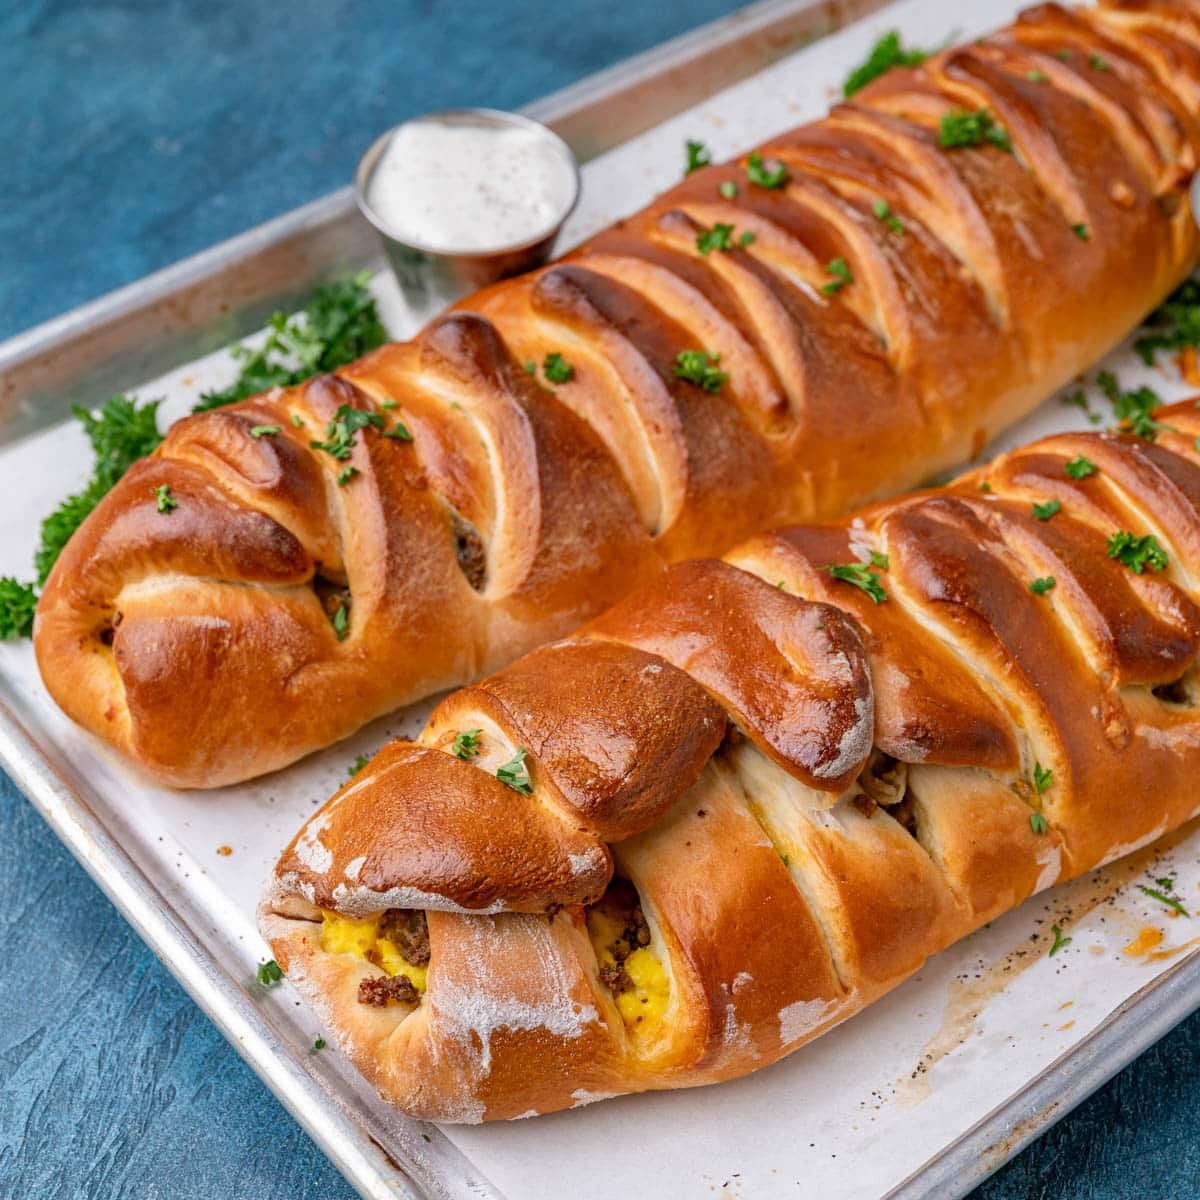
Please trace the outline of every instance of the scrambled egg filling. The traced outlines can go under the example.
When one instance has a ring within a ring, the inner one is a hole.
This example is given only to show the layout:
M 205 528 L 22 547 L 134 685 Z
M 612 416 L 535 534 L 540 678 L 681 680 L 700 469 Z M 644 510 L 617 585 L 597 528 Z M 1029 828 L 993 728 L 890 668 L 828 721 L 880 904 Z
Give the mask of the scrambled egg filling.
M 399 947 L 390 939 L 380 934 L 380 927 L 385 914 L 379 913 L 360 919 L 350 918 L 329 910 L 322 909 L 323 918 L 320 939 L 321 949 L 328 953 L 345 953 L 369 961 L 384 971 L 390 977 L 404 975 L 422 995 L 426 989 L 427 967 L 412 964 L 404 958 Z
M 611 902 L 607 895 L 587 911 L 586 921 L 590 939 L 596 954 L 602 980 L 611 988 L 616 1006 L 628 1029 L 635 1034 L 649 1034 L 664 1016 L 670 999 L 670 982 L 662 962 L 649 945 L 639 945 L 631 923 L 630 908 Z

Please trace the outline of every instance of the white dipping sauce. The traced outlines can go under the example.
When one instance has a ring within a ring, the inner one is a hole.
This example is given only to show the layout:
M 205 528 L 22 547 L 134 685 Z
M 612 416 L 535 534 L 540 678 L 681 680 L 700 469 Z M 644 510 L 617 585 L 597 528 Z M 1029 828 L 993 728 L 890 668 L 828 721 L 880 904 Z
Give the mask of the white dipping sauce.
M 399 125 L 372 171 L 366 189 L 366 199 L 373 212 L 398 240 L 436 251 L 463 252 L 491 251 L 531 242 L 555 229 L 573 202 L 576 187 L 574 167 L 557 144 L 538 130 L 476 121 L 447 123 L 443 120 L 421 118 Z

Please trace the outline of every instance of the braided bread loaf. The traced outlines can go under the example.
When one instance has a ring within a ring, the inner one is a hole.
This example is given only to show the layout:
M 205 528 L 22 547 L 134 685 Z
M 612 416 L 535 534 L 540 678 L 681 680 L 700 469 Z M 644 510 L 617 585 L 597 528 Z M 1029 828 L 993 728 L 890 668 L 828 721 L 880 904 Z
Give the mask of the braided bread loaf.
M 408 701 L 475 677 L 568 630 L 678 559 L 713 553 L 770 524 L 827 517 L 961 461 L 1112 346 L 1181 279 L 1196 257 L 1197 233 L 1184 198 L 1200 141 L 1200 7 L 1144 1 L 1077 11 L 1044 5 L 988 39 L 938 54 L 917 70 L 893 70 L 824 119 L 774 139 L 749 158 L 697 171 L 646 209 L 587 242 L 558 264 L 475 295 L 406 344 L 387 346 L 334 375 L 184 420 L 102 503 L 65 550 L 42 595 L 34 638 L 43 680 L 64 711 L 167 783 L 213 787 L 280 767 Z
M 384 1097 L 425 1118 L 472 1121 L 546 1112 L 616 1093 L 704 1084 L 744 1074 L 787 1053 L 898 984 L 938 950 L 1041 890 L 1142 845 L 1200 811 L 1200 680 L 1200 409 L 1191 401 L 1162 411 L 1156 442 L 1115 434 L 1069 434 L 1038 441 L 947 487 L 872 507 L 839 524 L 787 528 L 743 543 L 725 559 L 682 563 L 581 630 L 440 703 L 417 744 L 391 743 L 306 825 L 281 858 L 260 919 L 277 959 Z

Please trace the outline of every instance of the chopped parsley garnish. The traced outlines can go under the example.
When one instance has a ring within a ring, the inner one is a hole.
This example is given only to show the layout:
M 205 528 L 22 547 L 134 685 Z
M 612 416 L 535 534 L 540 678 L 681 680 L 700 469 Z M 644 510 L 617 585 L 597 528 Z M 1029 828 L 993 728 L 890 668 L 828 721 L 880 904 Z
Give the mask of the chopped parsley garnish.
M 1109 558 L 1117 560 L 1127 566 L 1136 574 L 1141 575 L 1145 571 L 1158 572 L 1167 568 L 1169 560 L 1167 553 L 1153 535 L 1136 536 L 1128 531 L 1113 532 L 1107 542 L 1107 554 Z
M 1048 823 L 1044 814 L 1038 812 L 1030 813 L 1030 823 L 1033 833 L 1037 835 L 1045 835 L 1048 831 Z
M 1096 54 L 1092 54 L 1089 58 L 1089 65 L 1094 69 L 1104 71 L 1112 71 L 1111 64 L 1100 56 Z
M 713 353 L 703 350 L 684 350 L 677 354 L 674 366 L 674 374 L 677 378 L 696 385 L 710 393 L 717 393 L 729 378 L 728 373 L 717 369 L 721 359 L 721 353 Z
M 712 250 L 727 251 L 733 248 L 732 237 L 734 225 L 725 223 L 717 223 L 710 229 L 703 230 L 696 236 L 696 245 L 701 255 L 708 255 Z
M 1061 48 L 1055 52 L 1055 56 L 1062 61 L 1068 61 L 1072 56 L 1072 51 L 1066 48 Z
M 370 760 L 368 755 L 360 754 L 355 757 L 354 763 L 347 769 L 348 776 L 353 777 L 356 775 L 367 765 Z
M 525 760 L 527 755 L 526 748 L 519 748 L 512 759 L 498 768 L 496 772 L 496 779 L 522 794 L 529 795 L 533 792 L 532 785 Z
M 1039 84 L 1047 81 L 1047 77 L 1044 72 L 1035 68 L 1027 72 L 1026 78 L 1031 82 Z
M 1091 408 L 1085 391 L 1081 388 L 1070 393 L 1063 395 L 1061 399 L 1064 404 L 1080 408 L 1084 413 L 1091 424 L 1099 424 L 1103 417 Z
M 753 243 L 756 235 L 751 231 L 744 231 L 739 235 L 738 242 L 741 247 L 746 247 Z
M 1150 387 L 1142 386 L 1132 391 L 1122 391 L 1116 377 L 1110 372 L 1105 371 L 1098 374 L 1097 382 L 1112 406 L 1114 416 L 1120 422 L 1123 429 L 1144 440 L 1153 441 L 1159 430 L 1168 428 L 1154 419 L 1152 414 L 1162 403 L 1161 398 Z
M 302 428 L 305 423 L 299 414 L 292 414 L 291 419 L 292 425 L 296 428 Z
M 573 379 L 575 372 L 574 366 L 565 360 L 561 352 L 553 352 L 546 355 L 543 361 L 542 368 L 544 375 L 550 382 L 558 384 L 565 384 Z
M 391 398 L 385 398 L 380 403 L 380 407 L 385 410 L 395 410 L 400 407 L 399 402 Z
M 479 753 L 482 730 L 478 729 L 459 731 L 455 737 L 451 749 L 451 753 L 465 761 Z
M 1096 465 L 1085 457 L 1080 455 L 1064 464 L 1064 470 L 1068 476 L 1077 480 L 1081 480 L 1095 473 L 1098 469 Z
M 1032 514 L 1037 520 L 1045 522 L 1049 520 L 1061 511 L 1061 502 L 1057 499 L 1053 499 L 1044 503 L 1032 505 Z
M 822 286 L 821 290 L 824 295 L 833 295 L 840 291 L 843 286 L 854 281 L 852 273 L 844 258 L 839 257 L 830 261 L 825 268 L 826 272 L 834 278 Z
M 203 393 L 194 411 L 203 411 L 227 405 L 273 388 L 291 386 L 344 365 L 383 344 L 387 337 L 368 287 L 370 274 L 365 272 L 318 287 L 299 314 L 290 317 L 280 312 L 270 317 L 268 337 L 259 350 L 238 346 L 232 352 L 241 365 L 238 377 L 229 387 L 219 391 Z
M 384 423 L 383 417 L 378 413 L 354 408 L 349 405 L 341 405 L 325 429 L 325 442 L 313 440 L 309 443 L 311 448 L 324 451 L 339 461 L 344 461 L 350 457 L 356 443 L 354 435 L 360 430 L 370 426 L 382 430 Z
M 712 163 L 711 154 L 703 142 L 688 139 L 686 143 L 686 155 L 685 176 Z
M 1048 953 L 1048 957 L 1052 957 L 1062 949 L 1071 944 L 1073 940 L 1070 936 L 1064 937 L 1061 929 L 1059 925 L 1053 924 L 1052 929 L 1054 941 Z
M 789 173 L 785 164 L 776 160 L 765 160 L 756 151 L 748 156 L 746 167 L 747 180 L 753 185 L 770 190 L 776 190 L 782 188 L 789 178 Z
M 337 476 L 337 482 L 339 486 L 344 487 L 356 476 L 359 474 L 359 469 L 351 465 L 347 465 L 340 470 Z
M 313 1051 L 318 1052 L 324 1049 L 327 1044 L 324 1038 L 320 1036 L 317 1036 L 314 1041 L 313 1046 Z
M 738 194 L 738 185 L 732 180 L 725 180 L 719 185 L 718 190 L 719 194 L 726 200 L 733 200 Z
M 536 376 L 537 370 L 537 366 L 535 360 L 526 360 L 523 365 L 525 372 L 532 376 Z
M 869 552 L 870 565 L 882 570 L 887 570 L 889 566 L 889 560 L 887 555 L 871 549 Z
M 876 42 L 865 61 L 852 71 L 843 84 L 843 96 L 848 97 L 896 66 L 915 67 L 925 61 L 929 53 L 919 48 L 905 49 L 902 44 L 899 33 L 893 30 L 887 33 Z
M 1044 596 L 1054 588 L 1056 580 L 1053 576 L 1035 578 L 1028 586 L 1030 591 L 1039 596 Z
M 1077 223 L 1070 226 L 1073 232 L 1080 240 L 1085 241 L 1090 240 L 1090 234 L 1089 227 L 1084 223 Z
M 1043 767 L 1039 762 L 1035 762 L 1034 769 L 1034 784 L 1036 792 L 1040 795 L 1046 792 L 1053 784 L 1053 770 Z
M 1140 891 L 1183 916 L 1190 918 L 1190 914 L 1178 899 L 1165 893 L 1168 889 L 1160 890 L 1143 885 L 1138 885 Z M 1155 881 L 1161 884 L 1163 881 Z
M 349 615 L 347 607 L 343 602 L 339 604 L 333 615 L 331 621 L 338 642 L 344 641 L 349 634 Z
M 904 223 L 893 213 L 889 203 L 883 199 L 877 199 L 871 208 L 875 216 L 881 221 L 893 232 L 902 236 L 906 230 Z
M 952 110 L 942 115 L 939 125 L 939 143 L 942 148 L 949 149 L 980 146 L 985 141 L 1007 152 L 1012 152 L 1011 138 L 1007 130 L 997 123 L 985 107 L 976 111 Z
M 384 430 L 384 436 L 390 438 L 406 442 L 413 442 L 413 435 L 402 421 L 397 421 L 395 425 L 388 429 Z
M 833 578 L 849 583 L 866 593 L 874 603 L 879 604 L 887 600 L 887 593 L 881 584 L 877 575 L 872 572 L 869 564 L 858 563 L 830 564 L 819 569 L 829 571 Z
M 259 965 L 256 973 L 258 982 L 265 987 L 273 987 L 283 980 L 283 973 L 277 962 L 273 958 Z
M 0 580 L 0 641 L 31 636 L 37 601 L 37 594 L 32 584 L 22 584 L 13 577 L 3 576 Z
M 271 437 L 279 434 L 282 427 L 278 425 L 256 425 L 251 428 L 250 432 L 252 437 L 256 439 L 260 439 L 264 437 Z
M 1187 279 L 1146 319 L 1145 326 L 1148 331 L 1135 341 L 1134 348 L 1147 365 L 1154 365 L 1158 350 L 1173 351 L 1200 346 L 1200 280 Z
M 167 514 L 178 507 L 178 502 L 171 494 L 170 486 L 166 483 L 153 488 L 156 504 L 156 508 L 159 513 Z

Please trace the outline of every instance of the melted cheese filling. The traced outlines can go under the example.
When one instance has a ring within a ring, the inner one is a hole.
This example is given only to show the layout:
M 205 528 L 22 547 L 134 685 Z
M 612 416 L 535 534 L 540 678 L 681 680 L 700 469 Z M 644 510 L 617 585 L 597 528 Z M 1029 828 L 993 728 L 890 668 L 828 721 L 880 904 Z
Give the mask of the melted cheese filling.
M 395 943 L 379 934 L 383 913 L 374 914 L 362 919 L 350 918 L 329 910 L 322 910 L 320 946 L 325 953 L 349 955 L 374 963 L 390 977 L 404 975 L 422 995 L 426 989 L 427 967 L 414 965 L 406 960 Z
M 650 947 L 640 947 L 633 950 L 621 963 L 631 986 L 614 994 L 614 1002 L 627 1028 L 633 1033 L 644 1036 L 651 1033 L 664 1016 L 670 997 L 670 982 L 662 962 Z M 588 910 L 586 920 L 589 935 L 600 967 L 615 967 L 619 964 L 613 948 L 623 940 L 626 923 L 622 918 L 597 906 Z

